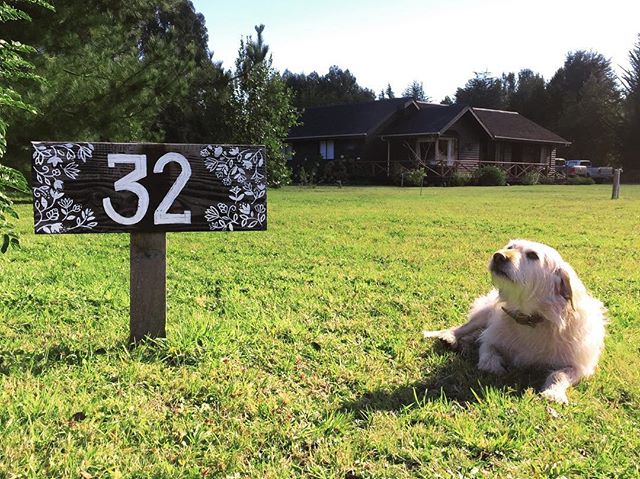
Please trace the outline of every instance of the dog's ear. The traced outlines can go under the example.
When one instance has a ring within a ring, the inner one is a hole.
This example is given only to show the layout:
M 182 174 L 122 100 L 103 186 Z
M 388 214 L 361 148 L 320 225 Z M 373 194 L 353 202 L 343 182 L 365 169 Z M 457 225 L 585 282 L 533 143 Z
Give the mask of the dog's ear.
M 563 298 L 570 303 L 573 310 L 575 311 L 575 308 L 573 300 L 573 292 L 572 288 L 570 275 L 568 271 L 564 268 L 558 267 L 555 272 L 556 276 L 555 293 Z

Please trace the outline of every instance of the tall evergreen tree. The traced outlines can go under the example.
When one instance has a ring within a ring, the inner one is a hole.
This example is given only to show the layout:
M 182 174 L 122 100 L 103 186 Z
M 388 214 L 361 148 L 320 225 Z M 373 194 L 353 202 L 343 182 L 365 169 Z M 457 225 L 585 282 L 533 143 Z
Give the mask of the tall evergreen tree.
M 410 97 L 417 101 L 428 101 L 431 99 L 425 94 L 424 90 L 423 83 L 416 80 L 414 80 L 407 86 L 403 92 L 403 97 Z
M 59 3 L 57 14 L 36 12 L 31 27 L 15 30 L 16 38 L 30 42 L 42 53 L 36 63 L 47 80 L 47 87 L 35 90 L 31 85 L 23 85 L 29 100 L 43 113 L 34 119 L 17 114 L 13 122 L 11 147 L 15 157 L 27 164 L 28 156 L 25 147 L 30 139 L 85 139 L 97 141 L 162 141 L 168 139 L 187 139 L 187 133 L 180 130 L 182 121 L 189 121 L 200 114 L 202 102 L 212 110 L 212 100 L 218 92 L 216 81 L 225 75 L 210 61 L 204 18 L 195 14 L 190 0 L 66 0 Z
M 468 80 L 464 87 L 457 89 L 455 96 L 456 103 L 479 107 L 498 109 L 504 109 L 506 106 L 505 102 L 503 84 L 501 80 L 490 75 L 489 72 L 475 72 L 474 78 Z
M 373 91 L 359 85 L 355 76 L 348 70 L 343 70 L 337 66 L 332 66 L 326 74 L 321 76 L 316 71 L 306 76 L 304 73 L 296 74 L 286 70 L 283 74 L 283 78 L 287 85 L 292 90 L 294 97 L 294 106 L 299 110 L 309 107 L 361 102 L 375 100 L 376 96 Z
M 392 99 L 395 98 L 395 94 L 392 89 L 390 84 L 389 82 L 385 91 L 386 96 L 388 99 Z
M 569 157 L 588 158 L 597 163 L 611 163 L 616 161 L 618 154 L 616 133 L 620 125 L 620 95 L 615 74 L 608 59 L 596 52 L 578 51 L 568 54 L 564 64 L 556 73 L 547 85 L 549 126 L 561 135 L 572 142 L 571 146 L 564 154 Z
M 632 49 L 629 53 L 630 68 L 625 70 L 622 79 L 625 91 L 625 97 L 623 105 L 623 123 L 620 131 L 622 164 L 629 174 L 635 174 L 640 179 L 640 35 L 638 35 L 638 40 Z
M 546 114 L 547 110 L 546 84 L 543 77 L 529 69 L 523 69 L 517 75 L 517 80 L 515 84 L 515 88 L 508 93 L 507 109 L 516 111 L 528 118 L 543 125 L 548 121 Z
M 26 81 L 40 83 L 43 79 L 34 73 L 34 67 L 27 57 L 36 52 L 34 48 L 19 42 L 9 33 L 9 37 L 0 38 L 0 161 L 6 153 L 8 123 L 5 118 L 15 111 L 20 111 L 29 115 L 33 115 L 37 113 L 36 109 L 26 101 L 15 87 L 17 83 Z M 0 163 L 0 253 L 5 253 L 10 246 L 18 246 L 19 238 L 10 219 L 12 217 L 17 219 L 18 215 L 13 206 L 13 201 L 9 195 L 13 192 L 27 193 L 27 183 L 21 173 L 14 169 Z M 2 2 L 0 6 L 0 25 L 6 27 L 5 22 L 16 21 L 22 25 L 31 20 L 29 14 L 15 5 L 16 2 Z M 38 8 L 53 9 L 50 4 L 42 0 L 30 0 L 31 4 Z M 6 35 L 10 28 L 3 29 Z
M 250 36 L 242 40 L 237 59 L 235 75 L 233 82 L 233 92 L 228 113 L 234 142 L 249 144 L 262 144 L 266 146 L 268 159 L 267 164 L 267 172 L 269 184 L 276 187 L 286 184 L 290 181 L 290 172 L 287 165 L 283 140 L 287 135 L 289 128 L 296 123 L 297 113 L 291 102 L 291 94 L 280 74 L 272 66 L 272 56 L 255 56 L 255 52 L 266 52 L 266 45 L 263 44 L 262 33 L 264 25 L 255 28 L 259 38 L 256 42 Z

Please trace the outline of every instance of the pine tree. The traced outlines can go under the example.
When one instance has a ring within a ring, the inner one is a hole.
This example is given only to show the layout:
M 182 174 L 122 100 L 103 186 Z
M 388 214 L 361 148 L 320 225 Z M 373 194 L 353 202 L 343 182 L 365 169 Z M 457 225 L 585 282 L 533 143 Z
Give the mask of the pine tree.
M 415 79 L 412 83 L 407 86 L 403 92 L 403 97 L 410 97 L 417 101 L 428 101 L 431 99 L 424 93 L 423 83 L 416 80 Z
M 0 44 L 0 160 L 5 156 L 7 141 L 6 137 L 8 124 L 5 119 L 8 112 L 20 110 L 32 115 L 36 113 L 35 108 L 23 99 L 21 94 L 14 88 L 14 84 L 25 81 L 40 82 L 42 78 L 34 73 L 34 65 L 25 57 L 36 52 L 34 48 L 13 40 L 2 38 Z M 26 193 L 28 190 L 25 178 L 16 170 L 0 164 L 0 252 L 5 253 L 10 246 L 15 247 L 19 245 L 19 237 L 9 219 L 10 216 L 17 219 L 18 215 L 13 207 L 13 203 L 9 195 L 11 191 Z M 4 2 L 0 6 L 0 25 L 10 21 L 30 21 L 31 17 L 24 11 Z M 49 9 L 54 8 L 44 0 L 28 0 L 34 5 Z
M 12 30 L 15 37 L 33 45 L 42 53 L 35 61 L 36 67 L 47 80 L 47 87 L 36 89 L 25 81 L 20 87 L 28 101 L 44 113 L 33 118 L 20 114 L 13 115 L 9 148 L 13 161 L 18 160 L 21 168 L 28 167 L 28 155 L 23 146 L 32 138 L 61 139 L 84 139 L 96 141 L 161 141 L 194 139 L 184 122 L 198 122 L 200 131 L 208 119 L 216 119 L 212 112 L 230 96 L 229 80 L 211 60 L 203 17 L 196 14 L 189 0 L 67 0 L 59 2 L 55 15 L 49 12 L 34 13 L 32 25 Z M 208 116 L 204 120 L 199 116 L 205 110 Z
M 638 35 L 638 39 L 634 47 L 629 53 L 630 68 L 624 71 L 622 81 L 625 91 L 625 96 L 623 104 L 623 123 L 620 131 L 622 164 L 629 174 L 635 174 L 640 176 L 640 130 L 640 35 Z
M 262 53 L 267 51 L 262 38 L 263 25 L 256 27 L 258 38 L 256 42 L 250 37 L 242 40 L 236 62 L 236 68 L 229 114 L 231 121 L 234 142 L 248 144 L 261 144 L 266 146 L 267 154 L 267 175 L 269 184 L 274 187 L 285 185 L 290 181 L 290 171 L 287 165 L 283 140 L 287 135 L 289 128 L 296 123 L 297 113 L 291 104 L 292 96 L 281 76 L 272 66 L 271 55 L 262 57 Z
M 395 95 L 391 87 L 390 83 L 389 82 L 385 91 L 386 95 L 387 98 L 391 99 L 395 98 Z
M 595 164 L 612 163 L 617 162 L 618 156 L 617 132 L 620 127 L 620 116 L 621 98 L 616 77 L 609 60 L 597 52 L 577 51 L 568 54 L 564 64 L 556 73 L 547 85 L 548 123 L 551 128 L 572 143 L 565 155 L 570 158 L 582 158 L 591 159 Z
M 489 72 L 475 72 L 474 78 L 468 80 L 463 88 L 458 88 L 455 95 L 455 102 L 459 104 L 469 105 L 475 107 L 480 107 L 496 109 L 505 109 L 503 82 L 499 79 L 491 76 Z

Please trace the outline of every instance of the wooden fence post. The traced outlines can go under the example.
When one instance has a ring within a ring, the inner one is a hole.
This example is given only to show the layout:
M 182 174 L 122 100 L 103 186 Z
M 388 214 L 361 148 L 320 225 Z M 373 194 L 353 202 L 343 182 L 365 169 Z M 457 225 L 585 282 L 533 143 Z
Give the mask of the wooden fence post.
M 617 168 L 614 170 L 613 181 L 612 195 L 611 199 L 618 199 L 619 197 L 620 185 L 620 178 L 622 170 L 623 169 Z
M 165 328 L 166 322 L 166 233 L 162 232 L 155 233 L 139 232 L 131 232 L 130 237 L 130 336 L 129 340 L 130 344 L 134 344 L 146 338 L 164 338 L 166 334 Z

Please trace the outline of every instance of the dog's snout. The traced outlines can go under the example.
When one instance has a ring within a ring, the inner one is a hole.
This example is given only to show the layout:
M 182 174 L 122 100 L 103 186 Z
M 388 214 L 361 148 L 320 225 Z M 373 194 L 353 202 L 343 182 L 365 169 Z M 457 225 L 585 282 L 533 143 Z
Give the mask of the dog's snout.
M 496 265 L 507 263 L 509 260 L 507 256 L 500 252 L 496 252 L 493 256 L 493 260 Z

